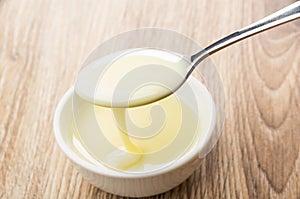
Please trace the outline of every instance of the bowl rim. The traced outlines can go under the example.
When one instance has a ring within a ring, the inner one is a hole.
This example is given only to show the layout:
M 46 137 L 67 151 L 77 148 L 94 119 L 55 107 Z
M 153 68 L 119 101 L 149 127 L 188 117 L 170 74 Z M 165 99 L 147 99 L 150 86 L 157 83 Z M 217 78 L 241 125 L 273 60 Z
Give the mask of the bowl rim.
M 200 151 L 205 147 L 207 143 L 210 139 L 215 126 L 216 115 L 215 106 L 214 102 L 208 90 L 206 88 L 205 90 L 210 98 L 211 103 L 212 107 L 212 115 L 210 121 L 208 132 L 205 133 L 204 141 L 200 144 L 198 144 L 173 162 L 169 165 L 161 169 L 148 172 L 128 173 L 107 168 L 107 170 L 104 170 L 100 167 L 95 166 L 79 157 L 67 144 L 62 136 L 60 125 L 62 119 L 62 112 L 68 101 L 74 92 L 74 85 L 65 92 L 63 96 L 59 102 L 55 111 L 53 123 L 53 127 L 55 139 L 60 148 L 65 155 L 75 164 L 87 170 L 102 176 L 117 178 L 144 178 L 151 177 L 164 174 L 170 172 L 183 166 L 193 160 L 195 157 L 201 159 L 199 156 Z

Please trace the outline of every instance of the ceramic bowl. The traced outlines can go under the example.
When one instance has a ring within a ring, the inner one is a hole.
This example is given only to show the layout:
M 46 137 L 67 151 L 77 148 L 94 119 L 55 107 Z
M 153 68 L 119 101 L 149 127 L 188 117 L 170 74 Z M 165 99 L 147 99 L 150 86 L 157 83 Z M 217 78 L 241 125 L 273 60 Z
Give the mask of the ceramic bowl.
M 199 167 L 201 159 L 199 155 L 203 151 L 207 151 L 207 148 L 211 147 L 210 142 L 213 138 L 213 130 L 215 126 L 215 106 L 210 94 L 204 86 L 195 78 L 191 77 L 189 83 L 193 84 L 193 88 L 202 90 L 196 93 L 201 93 L 208 96 L 210 100 L 205 104 L 211 113 L 207 121 L 207 127 L 201 139 L 188 152 L 168 166 L 150 173 L 146 172 L 136 173 L 129 173 L 118 171 L 102 166 L 96 166 L 75 152 L 75 148 L 71 138 L 70 125 L 73 121 L 72 102 L 72 98 L 74 91 L 73 87 L 68 90 L 62 98 L 57 107 L 54 119 L 54 132 L 57 143 L 66 156 L 73 162 L 75 167 L 86 180 L 95 186 L 107 192 L 122 196 L 141 197 L 155 195 L 169 190 L 180 184 L 186 179 Z M 189 96 L 185 96 L 183 100 L 189 101 Z M 202 97 L 196 95 L 198 101 Z

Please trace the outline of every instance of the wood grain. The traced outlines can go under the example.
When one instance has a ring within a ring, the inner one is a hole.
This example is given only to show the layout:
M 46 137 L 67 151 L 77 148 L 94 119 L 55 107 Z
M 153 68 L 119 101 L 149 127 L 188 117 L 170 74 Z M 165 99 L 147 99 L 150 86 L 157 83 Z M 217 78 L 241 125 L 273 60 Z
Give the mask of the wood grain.
M 203 46 L 232 31 L 242 27 L 295 1 L 267 0 L 256 1 L 224 0 L 194 0 L 188 1 L 172 0 L 100 0 L 45 0 L 41 1 L 27 0 L 0 0 L 0 178 L 0 198 L 119 198 L 93 187 L 82 178 L 63 154 L 55 142 L 52 130 L 53 113 L 58 102 L 64 93 L 73 83 L 82 63 L 92 49 L 105 40 L 121 32 L 143 27 L 159 27 L 174 30 L 192 38 Z M 300 21 L 295 21 L 241 42 L 211 57 L 218 67 L 224 82 L 226 97 L 226 120 L 223 133 L 218 143 L 211 153 L 205 158 L 197 171 L 184 183 L 170 191 L 151 198 L 300 198 L 300 66 Z

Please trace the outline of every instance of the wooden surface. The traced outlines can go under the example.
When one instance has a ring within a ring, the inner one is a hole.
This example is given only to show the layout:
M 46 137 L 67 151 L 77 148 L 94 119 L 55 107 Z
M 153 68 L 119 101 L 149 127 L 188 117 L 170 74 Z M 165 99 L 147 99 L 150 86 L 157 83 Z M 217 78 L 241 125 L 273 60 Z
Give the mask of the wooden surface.
M 49 0 L 0 0 L 0 183 L 0 198 L 118 198 L 92 186 L 81 177 L 61 151 L 55 142 L 52 127 L 52 122 L 55 108 L 62 95 L 73 83 L 82 63 L 92 49 L 105 40 L 119 33 L 142 27 L 160 27 L 174 30 L 190 37 L 204 46 L 221 37 L 293 2 L 288 0 L 263 0 L 259 1 L 223 0 L 191 0 L 187 1 L 171 0 Z M 288 24 L 246 40 L 222 51 L 211 57 L 219 69 L 224 82 L 226 97 L 226 117 L 225 128 L 218 143 L 211 153 L 203 160 L 199 169 L 185 182 L 171 191 L 152 198 L 300 198 L 300 33 L 300 20 Z

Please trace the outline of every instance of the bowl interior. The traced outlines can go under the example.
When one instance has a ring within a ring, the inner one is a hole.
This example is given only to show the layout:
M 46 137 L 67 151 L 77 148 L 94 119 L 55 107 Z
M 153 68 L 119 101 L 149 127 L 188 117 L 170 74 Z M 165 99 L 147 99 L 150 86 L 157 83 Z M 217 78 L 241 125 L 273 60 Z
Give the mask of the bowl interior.
M 94 163 L 90 161 L 86 158 L 88 154 L 84 155 L 80 154 L 77 150 L 72 139 L 72 123 L 74 122 L 73 113 L 72 98 L 74 91 L 73 87 L 68 90 L 61 100 L 56 110 L 54 120 L 54 131 L 56 139 L 60 147 L 67 156 L 75 163 L 81 167 L 99 174 L 108 176 L 121 177 L 145 177 L 151 175 L 155 175 L 166 172 L 173 169 L 183 165 L 193 158 L 198 155 L 201 150 L 205 150 L 205 147 L 209 145 L 209 141 L 210 141 L 215 124 L 216 111 L 215 110 L 215 105 L 210 94 L 204 85 L 199 82 L 196 78 L 190 77 L 188 81 L 194 91 L 198 104 L 198 108 L 199 109 L 195 109 L 194 105 L 189 103 L 193 96 L 182 94 L 181 100 L 190 107 L 189 108 L 194 111 L 197 110 L 197 114 L 205 114 L 205 121 L 201 122 L 205 125 L 201 125 L 202 131 L 203 132 L 202 136 L 192 148 L 186 153 L 181 157 L 168 166 L 159 170 L 154 171 L 151 173 L 146 172 L 144 173 L 130 173 L 113 170 L 98 163 Z M 204 103 L 202 99 L 208 99 Z M 184 93 L 184 89 L 177 91 L 179 92 L 183 91 Z

